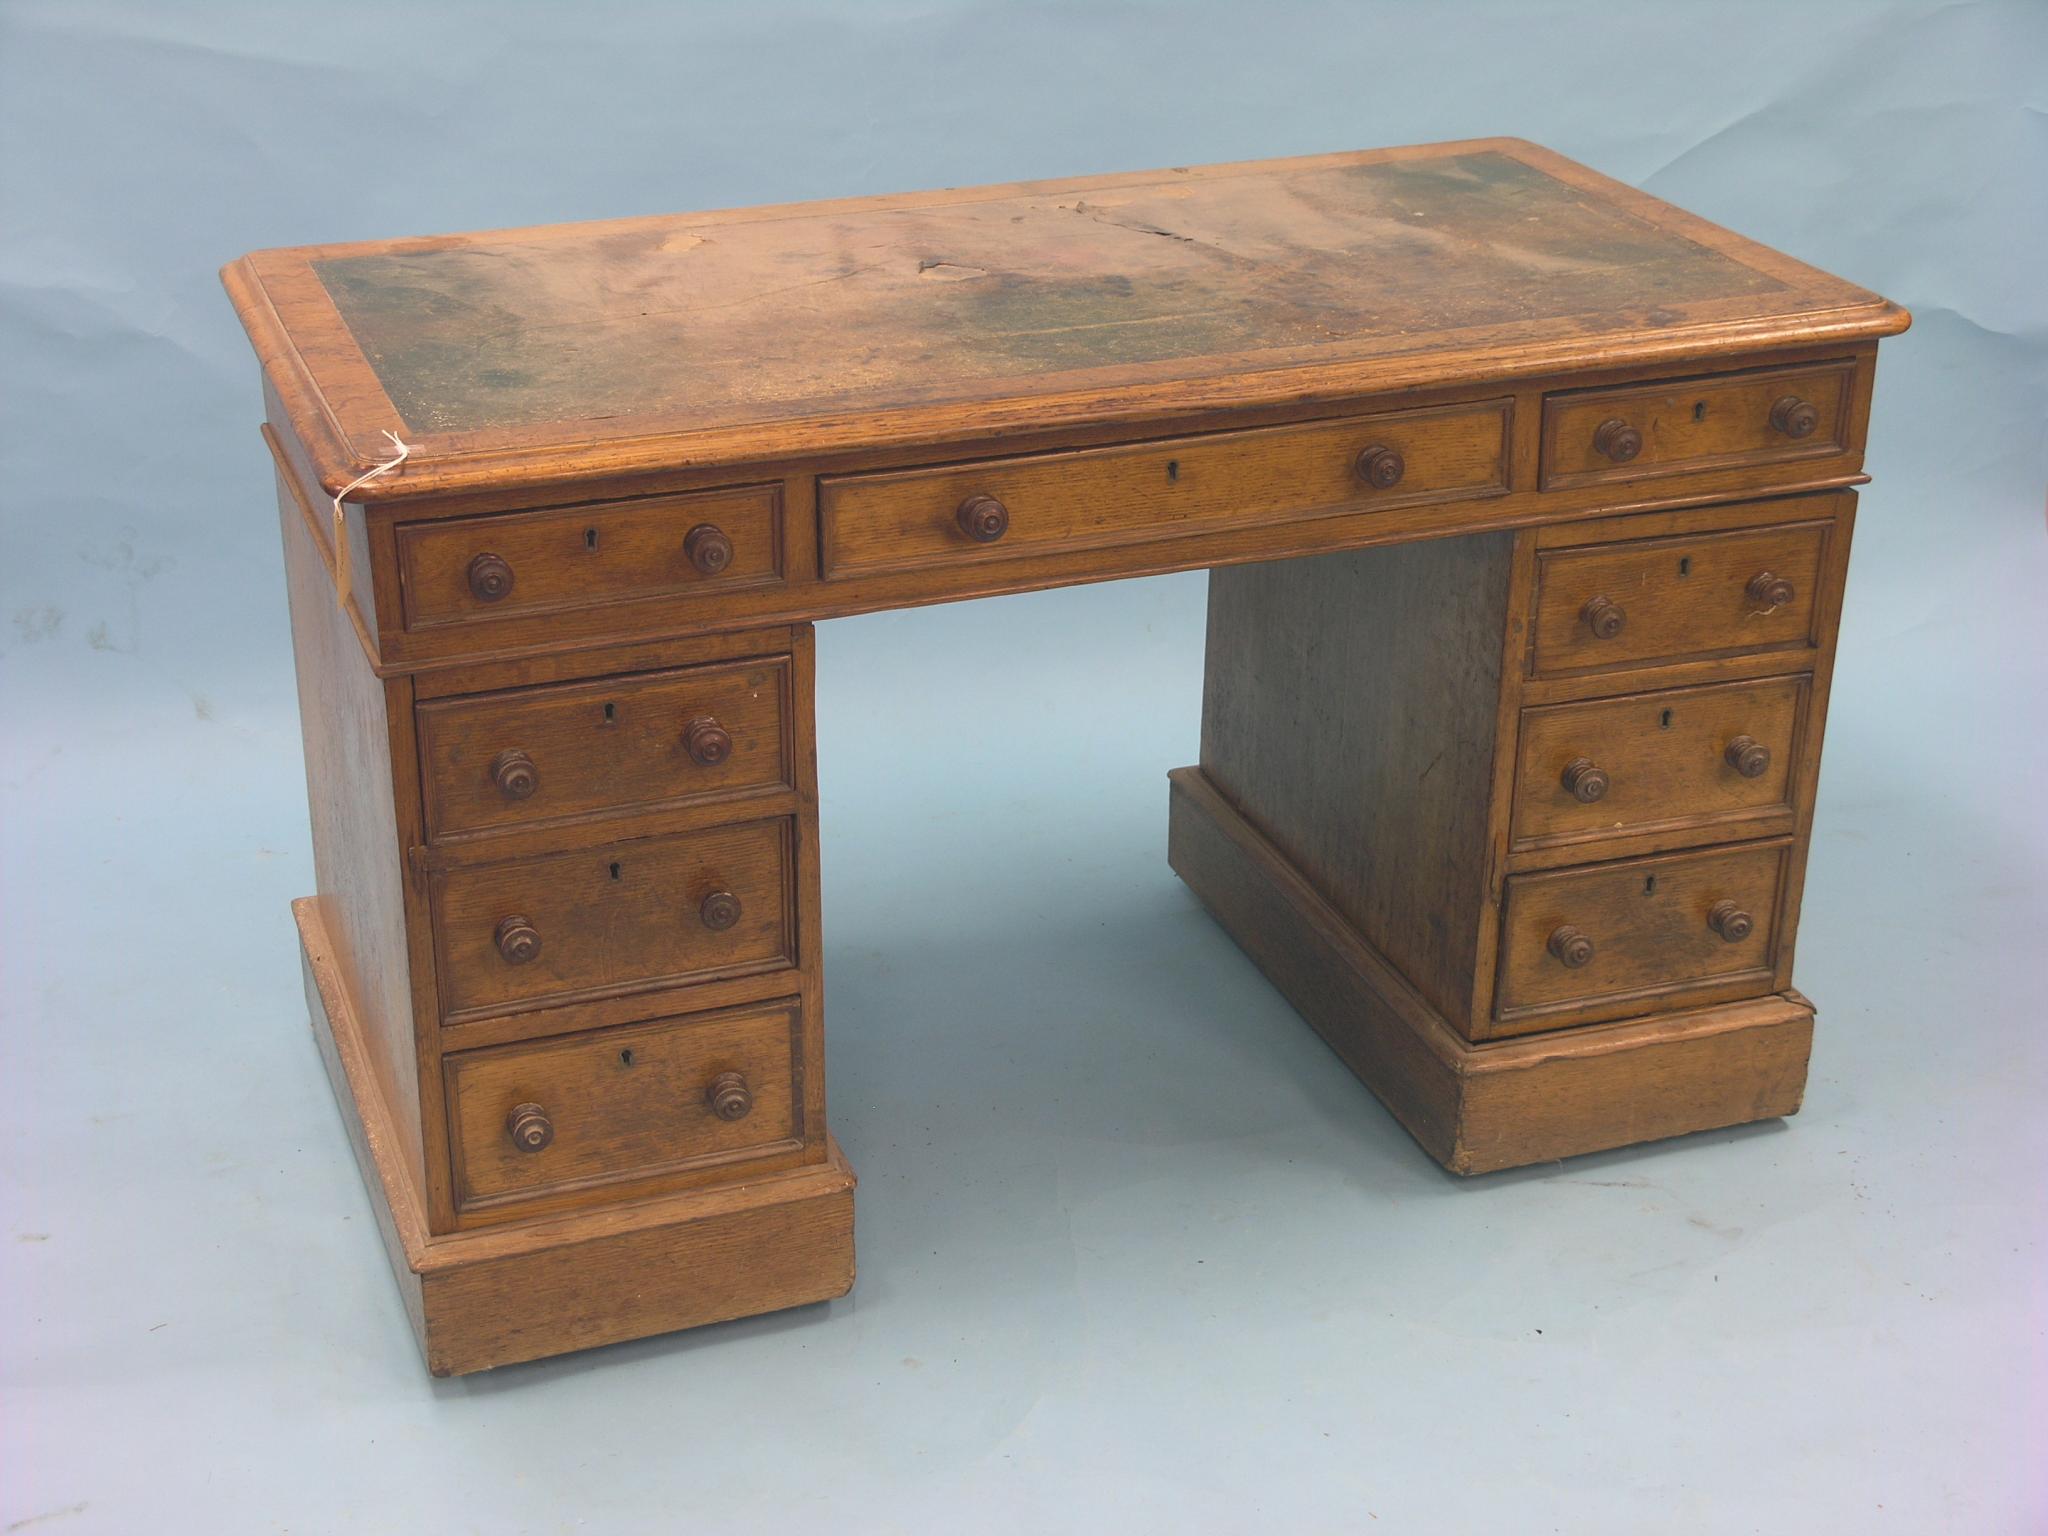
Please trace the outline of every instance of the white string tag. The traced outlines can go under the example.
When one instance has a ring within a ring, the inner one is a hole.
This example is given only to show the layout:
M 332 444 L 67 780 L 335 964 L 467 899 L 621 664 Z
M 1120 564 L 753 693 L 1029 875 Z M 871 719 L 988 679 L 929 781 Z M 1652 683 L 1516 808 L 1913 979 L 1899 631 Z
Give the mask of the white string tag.
M 351 592 L 351 573 L 343 503 L 348 496 L 363 486 L 399 468 L 413 450 L 395 433 L 387 429 L 383 432 L 396 451 L 393 457 L 373 467 L 339 490 L 332 498 L 333 518 L 333 536 L 337 605 L 345 607 Z

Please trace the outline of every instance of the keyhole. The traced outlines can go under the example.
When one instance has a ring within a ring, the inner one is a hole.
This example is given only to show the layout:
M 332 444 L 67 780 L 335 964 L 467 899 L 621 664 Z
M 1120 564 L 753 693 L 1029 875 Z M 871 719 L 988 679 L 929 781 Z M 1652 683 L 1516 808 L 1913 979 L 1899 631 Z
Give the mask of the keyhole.
M 1679 574 L 1683 577 L 1690 575 L 1691 567 L 1691 561 L 1689 556 L 1685 556 L 1680 558 L 1679 565 Z
M 598 543 L 598 533 L 594 527 L 585 529 L 584 536 L 584 542 L 587 550 L 595 550 Z
M 616 716 L 616 708 L 614 703 L 608 702 L 603 705 L 603 716 L 606 723 L 614 723 Z
M 1651 875 L 1646 877 L 1644 885 L 1644 893 L 1646 896 L 1654 894 L 1656 879 L 1655 875 Z
M 1673 709 L 1666 708 L 1661 711 L 1660 718 L 1660 728 L 1668 729 L 1672 726 L 1674 715 Z
M 1177 481 L 1179 473 L 1179 465 L 1177 460 L 1169 460 L 1166 466 L 1166 470 L 1169 481 Z
M 628 1067 L 632 1066 L 634 1062 L 634 1056 L 631 1048 L 621 1049 L 620 1056 L 621 1064 Z
M 609 871 L 611 879 L 617 882 L 621 877 L 621 863 L 615 861 L 610 863 L 609 867 Z
M 1708 408 L 1703 400 L 1695 404 L 1692 415 L 1693 422 L 1703 421 Z

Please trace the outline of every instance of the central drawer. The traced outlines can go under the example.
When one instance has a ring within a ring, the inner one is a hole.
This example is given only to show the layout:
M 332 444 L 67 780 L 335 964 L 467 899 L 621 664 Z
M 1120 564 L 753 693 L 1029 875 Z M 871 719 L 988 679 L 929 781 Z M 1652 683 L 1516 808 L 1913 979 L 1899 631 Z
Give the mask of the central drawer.
M 652 1177 L 694 1164 L 760 1153 L 798 1137 L 797 1042 L 799 1012 L 792 1006 L 672 1019 L 531 1043 L 459 1053 L 447 1058 L 448 1117 L 458 1203 L 465 1209 L 597 1184 Z
M 1789 838 L 1759 843 L 1508 878 L 1501 934 L 1497 1021 L 1513 1030 L 1545 1028 L 1772 990 L 1777 956 L 1777 932 Z
M 1368 416 L 908 470 L 823 477 L 819 484 L 823 576 L 829 579 L 953 563 L 1011 559 L 1284 521 L 1502 494 L 1507 490 L 1509 400 L 1496 400 Z
M 672 836 L 646 838 L 503 863 L 445 868 L 433 873 L 431 890 L 442 1012 L 449 1021 L 794 964 L 792 823 L 785 817 Z
M 794 785 L 788 724 L 793 711 L 790 658 L 773 658 L 426 702 L 417 707 L 427 833 L 429 840 L 726 797 Z

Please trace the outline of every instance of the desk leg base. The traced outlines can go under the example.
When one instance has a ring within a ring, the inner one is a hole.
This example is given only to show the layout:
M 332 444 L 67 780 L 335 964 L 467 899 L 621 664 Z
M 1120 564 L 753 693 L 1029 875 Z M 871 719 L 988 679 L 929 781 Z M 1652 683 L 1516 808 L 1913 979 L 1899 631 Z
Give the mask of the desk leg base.
M 547 1218 L 447 1234 L 428 1233 L 414 1174 L 374 1071 L 314 899 L 295 901 L 312 1025 L 363 1175 L 399 1288 L 431 1373 L 443 1377 L 835 1298 L 849 1291 L 854 1280 L 853 1173 L 834 1141 L 822 1165 L 740 1183 Z
M 1802 1103 L 1814 1014 L 1797 992 L 1478 1045 L 1463 1038 L 1324 900 L 1274 846 L 1229 804 L 1197 767 L 1170 773 L 1169 862 L 1250 958 L 1432 1156 L 1456 1174 L 1477 1174 L 1729 1125 L 1792 1115 Z

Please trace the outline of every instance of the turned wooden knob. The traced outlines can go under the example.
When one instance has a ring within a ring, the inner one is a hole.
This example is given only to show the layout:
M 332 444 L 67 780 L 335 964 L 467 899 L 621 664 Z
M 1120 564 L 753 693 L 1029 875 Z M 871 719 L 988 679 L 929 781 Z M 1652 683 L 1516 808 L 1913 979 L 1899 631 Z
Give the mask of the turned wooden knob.
M 474 557 L 467 568 L 467 580 L 471 591 L 480 601 L 493 602 L 500 600 L 512 590 L 514 583 L 513 569 L 507 561 L 495 553 L 483 553 Z
M 732 751 L 732 741 L 728 732 L 711 716 L 701 716 L 691 720 L 684 729 L 682 739 L 687 754 L 701 766 L 714 767 L 725 762 Z
M 515 1148 L 524 1153 L 537 1153 L 549 1146 L 554 1138 L 554 1129 L 548 1116 L 540 1105 L 528 1102 L 513 1106 L 507 1117 L 507 1131 Z
M 743 1075 L 735 1070 L 719 1073 L 712 1081 L 706 1091 L 706 1101 L 712 1112 L 724 1121 L 735 1121 L 747 1116 L 753 1104 L 752 1094 Z
M 1626 620 L 1625 610 L 1604 595 L 1594 597 L 1585 604 L 1581 611 L 1581 617 L 1595 637 L 1603 640 L 1612 638 L 1621 632 Z
M 1786 436 L 1797 439 L 1811 435 L 1819 426 L 1820 414 L 1816 405 L 1789 394 L 1775 401 L 1771 408 L 1769 420 L 1772 427 Z
M 1752 916 L 1731 898 L 1715 902 L 1708 912 L 1708 926 L 1727 943 L 1737 943 L 1749 937 L 1753 930 L 1754 924 Z
M 710 524 L 699 524 L 685 536 L 684 553 L 691 563 L 703 576 L 714 577 L 723 573 L 732 562 L 734 551 L 730 538 L 719 528 Z
M 700 919 L 706 928 L 713 931 L 728 930 L 736 924 L 742 913 L 742 906 L 738 897 L 729 891 L 717 890 L 704 897 L 699 907 Z
M 1392 488 L 1401 481 L 1405 468 L 1403 457 L 1396 449 L 1382 445 L 1373 445 L 1362 450 L 1356 459 L 1355 470 L 1357 477 L 1373 488 L 1384 490 Z
M 1729 741 L 1724 754 L 1726 762 L 1745 778 L 1758 778 L 1768 771 L 1771 761 L 1769 749 L 1748 735 L 1738 735 Z
M 1564 924 L 1556 928 L 1548 938 L 1547 947 L 1550 953 L 1568 968 L 1579 968 L 1590 962 L 1596 949 L 1590 936 L 1574 925 Z
M 1595 450 L 1616 463 L 1628 463 L 1638 456 L 1643 446 L 1640 432 L 1624 420 L 1610 417 L 1596 428 L 1593 441 Z
M 499 753 L 490 766 L 490 777 L 497 788 L 507 799 L 522 800 L 531 796 L 538 788 L 538 770 L 528 753 L 519 749 L 509 749 Z
M 985 494 L 974 494 L 965 499 L 956 510 L 956 522 L 965 535 L 978 543 L 993 543 L 1004 537 L 1009 525 L 1009 514 L 1002 502 L 993 496 Z
M 1753 577 L 1747 585 L 1746 594 L 1752 604 L 1761 609 L 1774 609 L 1788 605 L 1794 601 L 1796 590 L 1790 581 L 1766 570 Z
M 1609 775 L 1589 758 L 1579 757 L 1572 760 L 1562 774 L 1562 785 L 1580 803 L 1591 804 L 1601 799 L 1610 787 Z
M 528 918 L 521 915 L 507 915 L 496 925 L 494 941 L 501 956 L 507 963 L 517 965 L 529 962 L 538 956 L 542 947 L 541 936 Z

